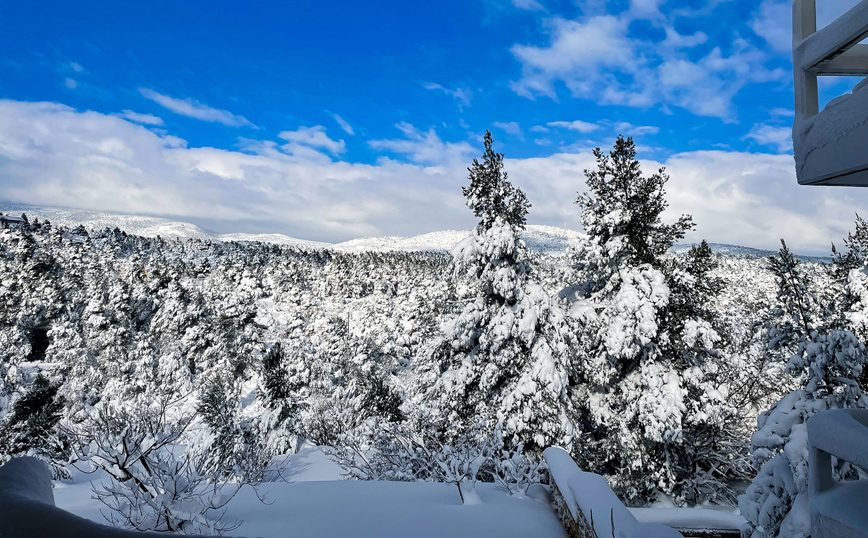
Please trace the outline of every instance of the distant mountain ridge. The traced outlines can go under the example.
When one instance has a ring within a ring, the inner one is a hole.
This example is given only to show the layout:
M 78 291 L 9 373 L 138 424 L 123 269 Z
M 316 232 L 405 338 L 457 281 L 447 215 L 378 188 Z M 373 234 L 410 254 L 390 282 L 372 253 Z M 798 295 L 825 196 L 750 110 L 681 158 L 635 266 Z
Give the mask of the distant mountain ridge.
M 89 229 L 119 228 L 131 234 L 149 237 L 209 239 L 213 241 L 254 241 L 312 249 L 330 249 L 345 252 L 384 251 L 422 251 L 449 252 L 453 246 L 470 234 L 470 230 L 447 230 L 432 232 L 410 237 L 398 236 L 369 237 L 353 239 L 339 243 L 329 243 L 300 239 L 280 234 L 229 233 L 218 234 L 189 223 L 156 217 L 108 213 L 86 210 L 0 204 L 0 213 L 16 215 L 27 213 L 30 218 L 48 219 L 54 224 L 66 227 L 74 227 L 80 224 Z M 546 225 L 528 225 L 522 237 L 531 251 L 549 254 L 565 254 L 569 247 L 585 236 L 582 232 Z M 776 255 L 775 251 L 718 243 L 708 243 L 714 252 L 734 256 L 765 257 Z M 796 256 L 804 261 L 819 263 L 830 263 L 830 257 Z M 691 244 L 678 244 L 672 249 L 675 253 L 686 252 Z
M 713 243 L 709 243 L 709 247 L 716 253 L 732 256 L 757 257 L 763 257 L 776 256 L 778 251 L 767 250 L 727 244 Z M 831 263 L 831 256 L 808 256 L 795 254 L 796 258 L 806 262 L 817 263 Z M 691 244 L 677 244 L 671 250 L 677 253 L 687 252 L 693 245 Z

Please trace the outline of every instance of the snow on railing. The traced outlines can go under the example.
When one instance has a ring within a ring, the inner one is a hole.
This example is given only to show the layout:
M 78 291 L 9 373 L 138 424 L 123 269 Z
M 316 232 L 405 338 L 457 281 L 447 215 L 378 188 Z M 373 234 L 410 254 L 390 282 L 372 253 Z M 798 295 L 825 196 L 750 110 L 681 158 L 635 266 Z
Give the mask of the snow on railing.
M 838 538 L 844 536 L 854 538 L 868 538 L 868 481 L 836 482 L 832 474 L 832 456 L 868 470 L 868 410 L 834 409 L 814 415 L 807 423 L 809 446 L 809 478 L 811 529 L 811 538 Z
M 868 75 L 868 45 L 858 44 L 868 36 L 868 0 L 864 0 L 827 26 L 817 31 L 815 0 L 793 0 L 793 59 L 795 102 L 795 118 L 793 128 L 793 141 L 798 181 L 802 184 L 868 186 L 868 157 L 863 149 L 868 140 L 868 92 L 857 93 L 865 84 L 858 85 L 853 92 L 830 102 L 821 114 L 819 110 L 817 76 L 839 76 Z
M 648 523 L 640 524 L 628 509 L 621 502 L 609 486 L 605 478 L 596 474 L 581 471 L 566 451 L 557 447 L 551 447 L 543 451 L 552 481 L 554 508 L 571 538 L 683 538 L 682 534 L 668 526 L 658 523 Z
M 45 464 L 33 457 L 21 457 L 12 459 L 0 467 L 0 537 L 29 538 L 79 538 L 83 537 L 96 538 L 166 538 L 167 533 L 145 532 L 109 527 L 80 517 L 65 511 L 55 506 L 51 482 L 51 473 Z

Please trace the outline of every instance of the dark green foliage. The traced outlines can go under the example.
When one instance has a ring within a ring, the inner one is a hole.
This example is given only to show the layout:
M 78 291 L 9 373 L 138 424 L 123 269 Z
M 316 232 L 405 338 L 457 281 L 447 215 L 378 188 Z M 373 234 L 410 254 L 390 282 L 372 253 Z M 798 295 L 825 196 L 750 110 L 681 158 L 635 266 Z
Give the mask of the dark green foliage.
M 60 413 L 63 408 L 63 397 L 57 394 L 60 384 L 51 382 L 43 376 L 39 374 L 24 395 L 13 404 L 11 413 L 6 423 L 11 427 L 24 426 L 29 432 L 39 437 L 53 429 L 60 417 Z
M 38 326 L 32 329 L 30 333 L 30 342 L 31 348 L 26 360 L 29 362 L 44 361 L 46 357 L 46 352 L 50 344 L 50 341 L 48 337 L 48 327 Z
M 284 367 L 283 362 L 284 355 L 280 344 L 278 341 L 264 356 L 262 362 L 262 376 L 266 405 L 273 409 L 278 407 L 287 399 L 291 396 L 288 375 Z
M 843 240 L 844 244 L 847 248 L 846 252 L 839 252 L 833 242 L 832 247 L 832 265 L 834 276 L 845 279 L 850 270 L 862 267 L 868 257 L 868 223 L 856 213 L 855 232 L 848 232 L 848 237 Z
M 585 171 L 588 192 L 579 196 L 576 201 L 582 211 L 585 222 L 592 222 L 593 229 L 586 230 L 600 244 L 604 244 L 614 237 L 625 236 L 628 245 L 627 260 L 632 266 L 644 263 L 657 264 L 664 253 L 694 227 L 691 216 L 683 214 L 675 224 L 663 224 L 660 217 L 667 207 L 664 187 L 668 179 L 663 168 L 649 177 L 643 177 L 632 137 L 618 136 L 613 149 L 606 155 L 598 148 L 594 149 L 598 170 Z M 616 219 L 606 218 L 617 210 L 621 215 Z M 586 214 L 594 217 L 590 219 L 584 218 Z
M 663 321 L 670 334 L 681 334 L 686 322 L 691 319 L 704 319 L 709 321 L 718 333 L 725 337 L 725 332 L 717 324 L 709 307 L 712 298 L 723 290 L 724 284 L 722 279 L 711 274 L 719 264 L 707 241 L 703 240 L 699 245 L 693 245 L 685 255 L 671 258 L 664 268 L 670 290 L 669 304 Z M 669 352 L 670 356 L 678 356 L 678 341 L 671 339 L 661 345 L 665 353 Z
M 401 397 L 393 390 L 382 376 L 371 373 L 361 377 L 361 382 L 364 392 L 362 403 L 362 411 L 370 416 L 378 416 L 386 418 L 390 422 L 402 422 L 405 418 L 405 414 L 400 408 L 402 401 Z
M 524 193 L 507 181 L 507 174 L 503 170 L 503 154 L 494 152 L 492 148 L 492 134 L 487 129 L 484 139 L 485 151 L 482 164 L 476 158 L 468 169 L 470 185 L 461 189 L 467 200 L 467 204 L 480 219 L 479 228 L 485 230 L 490 229 L 493 225 L 498 216 L 515 229 L 524 229 L 526 222 L 526 216 L 530 205 Z
M 285 352 L 278 341 L 268 350 L 263 358 L 262 367 L 263 398 L 266 406 L 271 409 L 279 411 L 277 423 L 294 430 L 297 426 L 298 413 L 306 407 L 304 394 L 302 394 L 306 384 L 302 376 L 291 376 L 287 368 Z
M 7 454 L 11 455 L 25 453 L 32 449 L 52 462 L 62 461 L 65 444 L 57 433 L 57 428 L 64 406 L 64 398 L 58 394 L 60 383 L 50 381 L 45 377 L 39 374 L 24 394 L 14 402 L 0 434 L 0 454 Z
M 781 322 L 777 324 L 771 332 L 769 346 L 772 350 L 788 345 L 794 346 L 803 338 L 807 338 L 817 326 L 822 308 L 818 296 L 811 287 L 807 276 L 800 266 L 800 261 L 793 256 L 783 239 L 781 239 L 782 246 L 778 255 L 769 258 L 769 268 L 774 274 L 778 283 L 779 289 L 777 296 L 780 305 L 773 313 L 781 317 Z
M 202 417 L 204 421 L 213 432 L 221 432 L 233 421 L 235 413 L 235 404 L 234 399 L 230 393 L 232 389 L 227 386 L 226 381 L 219 377 L 214 377 L 206 383 L 205 387 L 201 394 L 197 410 Z
M 234 476 L 245 479 L 263 472 L 267 464 L 267 456 L 249 420 L 241 420 L 238 415 L 239 404 L 238 399 L 238 390 L 230 379 L 215 376 L 207 382 L 200 396 L 200 401 L 197 410 L 214 436 L 208 455 L 210 471 L 220 477 L 227 478 Z

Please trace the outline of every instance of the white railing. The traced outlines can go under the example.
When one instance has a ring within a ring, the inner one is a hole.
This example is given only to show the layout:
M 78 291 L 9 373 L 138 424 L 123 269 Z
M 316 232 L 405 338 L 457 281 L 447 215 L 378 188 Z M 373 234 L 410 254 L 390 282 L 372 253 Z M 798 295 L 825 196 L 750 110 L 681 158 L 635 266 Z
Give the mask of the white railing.
M 793 0 L 793 58 L 796 93 L 796 112 L 803 120 L 818 114 L 817 76 L 841 76 L 868 75 L 868 45 L 857 44 L 868 36 L 868 0 L 864 0 L 827 26 L 818 31 L 816 27 L 816 7 L 815 0 Z
M 849 462 L 864 469 L 868 469 L 868 410 L 835 409 L 820 413 L 810 418 L 807 424 L 809 443 L 809 488 L 812 538 L 836 538 L 844 536 L 851 538 L 868 538 L 868 481 L 838 482 L 832 476 L 832 457 Z
M 683 538 L 682 534 L 670 527 L 659 523 L 640 523 L 618 498 L 612 490 L 603 476 L 581 471 L 569 454 L 559 447 L 549 447 L 543 453 L 549 469 L 553 490 L 553 505 L 570 538 Z
M 864 0 L 824 28 L 817 30 L 815 0 L 793 0 L 793 57 L 795 108 L 794 132 L 793 137 L 799 183 L 810 184 L 868 186 L 868 152 L 863 151 L 865 134 L 859 127 L 865 124 L 865 118 L 857 118 L 864 107 L 856 108 L 851 112 L 839 113 L 831 119 L 831 124 L 818 129 L 812 120 L 819 114 L 818 76 L 849 76 L 868 75 L 868 45 L 858 44 L 868 36 L 868 0 Z M 855 135 L 848 140 L 842 140 L 851 130 Z M 811 137 L 805 134 L 813 127 L 817 130 Z M 809 155 L 820 150 L 809 163 Z

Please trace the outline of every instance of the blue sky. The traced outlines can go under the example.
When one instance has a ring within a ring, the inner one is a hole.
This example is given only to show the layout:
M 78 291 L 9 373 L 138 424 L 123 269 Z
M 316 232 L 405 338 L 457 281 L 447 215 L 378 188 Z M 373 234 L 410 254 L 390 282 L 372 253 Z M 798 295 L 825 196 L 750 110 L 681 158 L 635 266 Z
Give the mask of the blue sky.
M 430 3 L 364 2 L 10 2 L 0 3 L 0 195 L 6 201 L 158 215 L 192 221 L 219 231 L 267 231 L 320 240 L 340 240 L 363 235 L 407 234 L 473 226 L 473 217 L 461 204 L 460 191 L 470 159 L 481 152 L 481 135 L 488 127 L 534 205 L 529 221 L 580 228 L 573 198 L 583 187 L 581 171 L 591 165 L 589 148 L 610 146 L 617 133 L 634 135 L 648 171 L 664 163 L 671 172 L 672 211 L 693 213 L 700 227 L 692 238 L 769 247 L 795 226 L 806 230 L 790 240 L 806 251 L 821 252 L 850 226 L 853 212 L 868 199 L 859 192 L 796 188 L 791 157 L 792 87 L 789 54 L 789 1 L 627 1 L 467 0 Z M 820 24 L 845 11 L 854 1 L 822 2 Z M 845 79 L 823 85 L 824 101 L 848 90 L 856 81 Z

